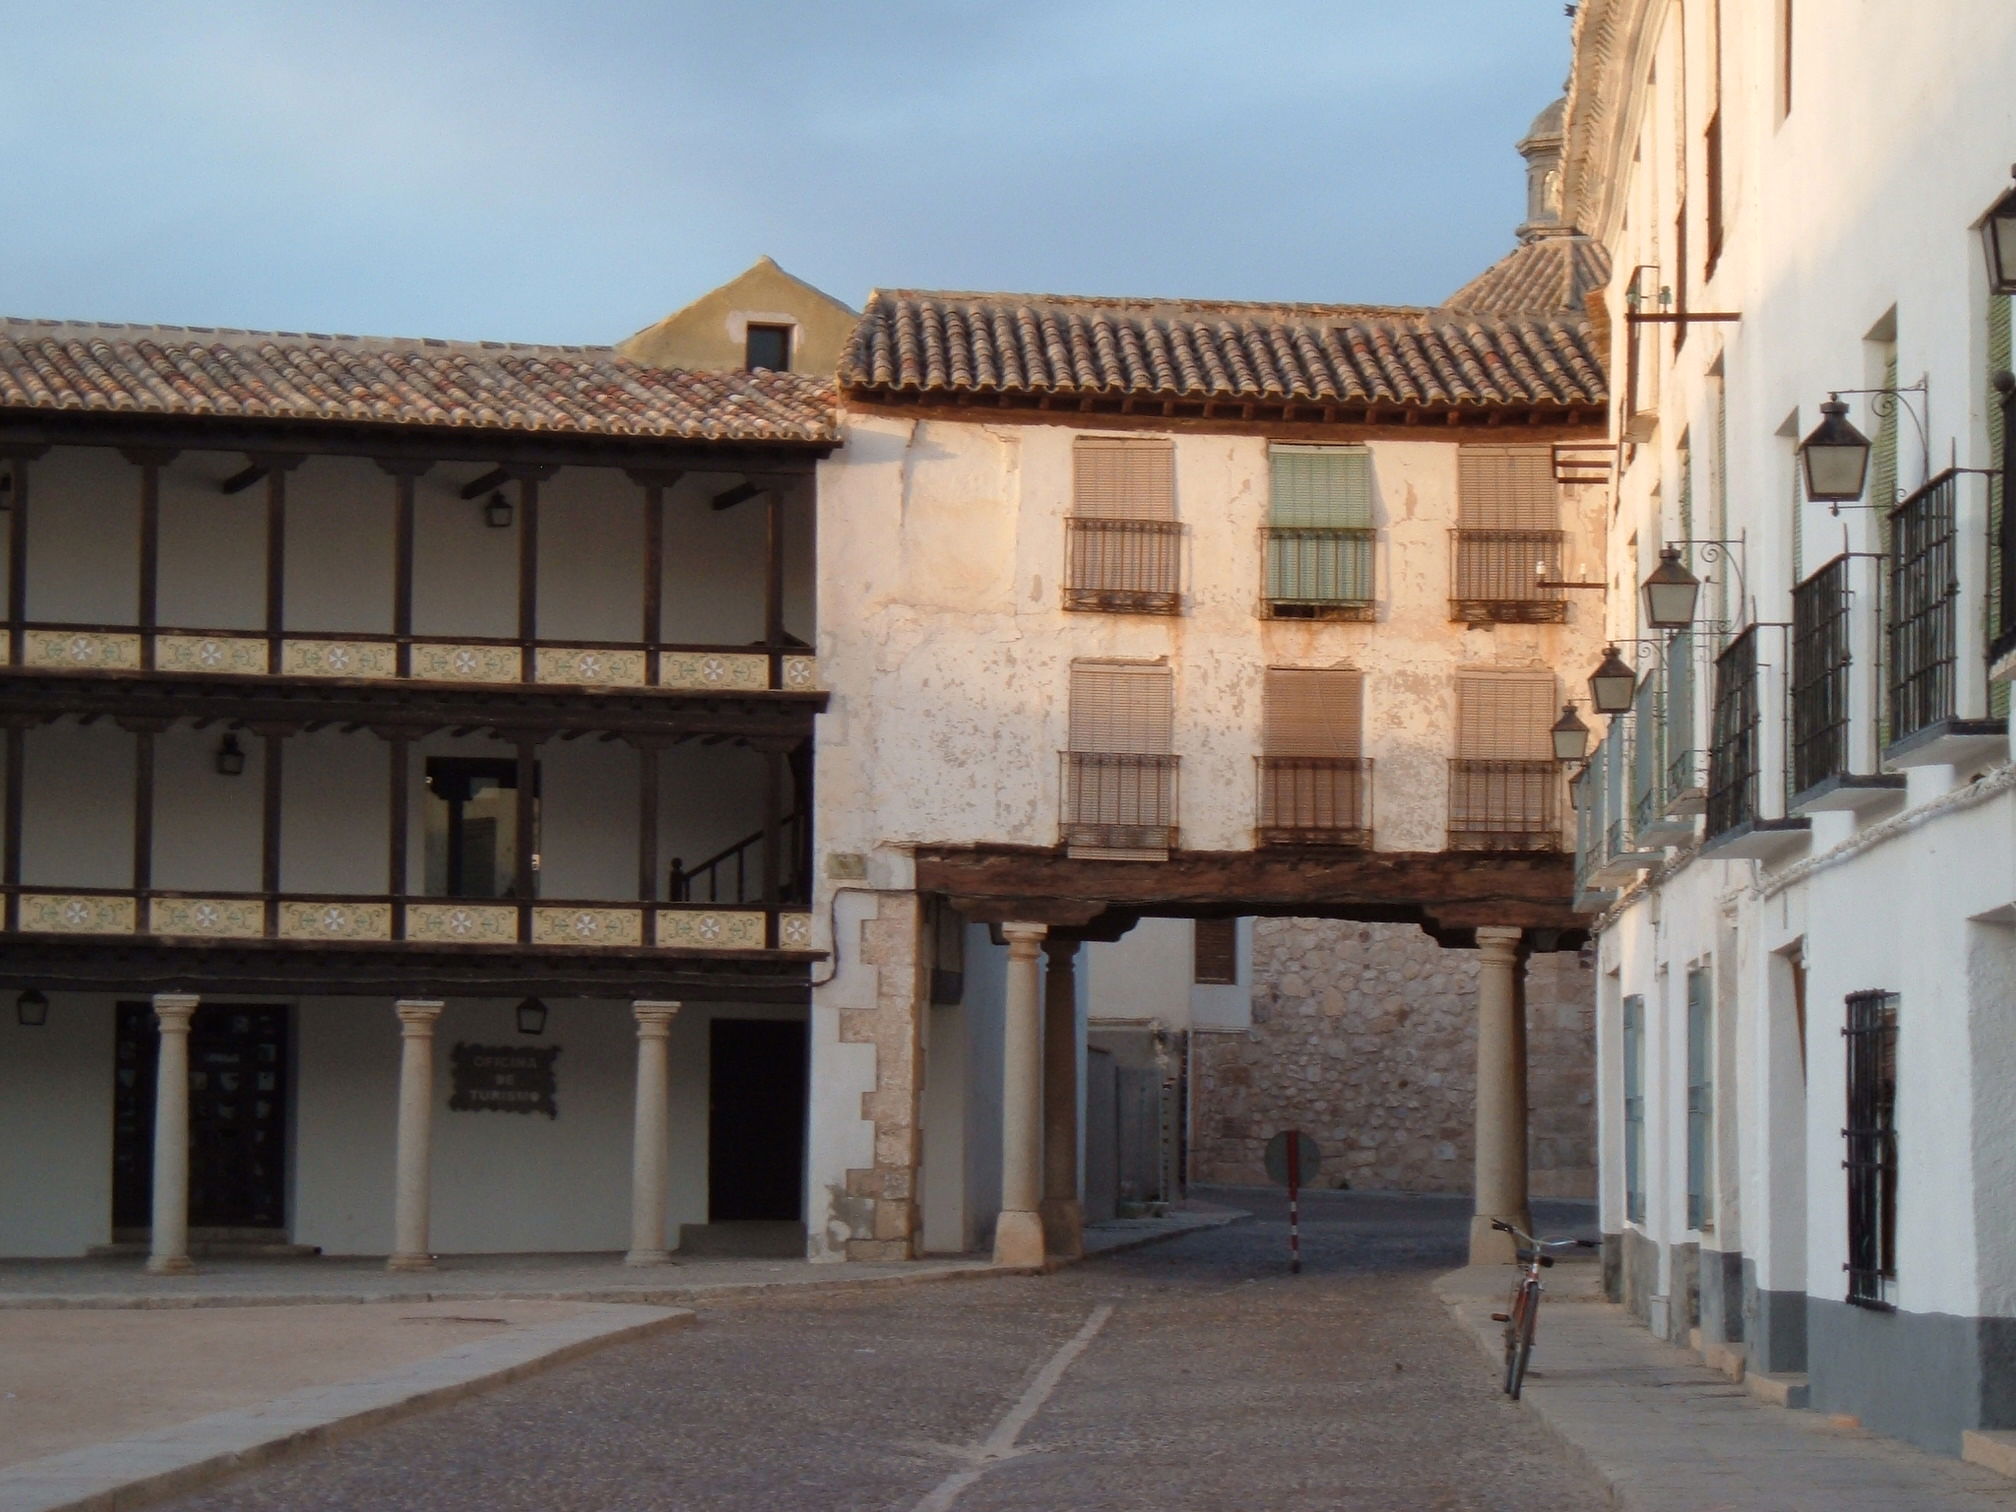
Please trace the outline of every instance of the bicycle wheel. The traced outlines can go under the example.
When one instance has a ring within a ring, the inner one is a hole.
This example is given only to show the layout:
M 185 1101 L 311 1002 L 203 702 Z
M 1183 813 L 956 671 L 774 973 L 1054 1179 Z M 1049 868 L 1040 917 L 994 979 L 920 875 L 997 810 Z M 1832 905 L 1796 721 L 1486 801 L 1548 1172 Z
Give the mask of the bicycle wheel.
M 1522 1291 L 1522 1305 L 1508 1329 L 1507 1393 L 1515 1400 L 1519 1400 L 1534 1340 L 1539 1300 L 1539 1287 L 1530 1283 Z M 1516 1338 L 1509 1337 L 1516 1329 Z
M 1505 1392 L 1516 1397 L 1518 1376 L 1523 1374 L 1523 1364 L 1518 1362 L 1522 1323 L 1528 1304 L 1528 1283 L 1522 1280 L 1515 1290 L 1505 1315 L 1504 1340 L 1505 1371 L 1502 1384 Z

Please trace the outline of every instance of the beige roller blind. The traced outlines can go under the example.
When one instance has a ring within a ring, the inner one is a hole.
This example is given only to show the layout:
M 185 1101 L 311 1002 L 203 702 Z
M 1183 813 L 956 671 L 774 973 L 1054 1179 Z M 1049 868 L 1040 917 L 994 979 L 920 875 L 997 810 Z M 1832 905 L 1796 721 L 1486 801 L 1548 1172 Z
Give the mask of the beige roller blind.
M 1554 530 L 1560 528 L 1560 507 L 1550 448 L 1463 446 L 1459 452 L 1458 527 L 1468 529 L 1519 530 Z
M 1556 680 L 1551 672 L 1490 672 L 1458 673 L 1457 686 L 1457 722 L 1455 756 L 1465 760 L 1514 761 L 1552 761 L 1551 725 L 1558 712 Z
M 1304 669 L 1267 668 L 1263 689 L 1263 755 L 1279 757 L 1356 757 L 1362 754 L 1363 674 L 1354 669 Z
M 1071 677 L 1069 749 L 1075 752 L 1170 755 L 1173 742 L 1173 685 L 1169 667 L 1080 662 L 1073 665 Z
M 1100 518 L 1148 520 L 1173 520 L 1175 516 L 1173 477 L 1173 443 L 1163 439 L 1106 438 L 1086 437 L 1074 442 L 1074 514 Z

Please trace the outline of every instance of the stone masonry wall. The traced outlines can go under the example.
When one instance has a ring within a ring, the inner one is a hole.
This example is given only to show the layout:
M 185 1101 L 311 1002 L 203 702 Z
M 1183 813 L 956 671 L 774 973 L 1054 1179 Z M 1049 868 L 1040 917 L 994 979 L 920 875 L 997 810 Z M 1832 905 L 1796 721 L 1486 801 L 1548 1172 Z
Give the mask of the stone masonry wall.
M 1445 950 L 1413 926 L 1300 919 L 1256 920 L 1252 946 L 1253 1028 L 1248 1031 L 1195 1034 L 1194 1175 L 1200 1182 L 1263 1183 L 1262 1151 L 1272 1133 L 1296 1127 L 1316 1138 L 1324 1153 L 1323 1185 L 1387 1190 L 1468 1191 L 1472 1182 L 1477 952 Z M 1593 975 L 1568 952 L 1532 956 L 1526 978 L 1531 1189 L 1534 1196 L 1594 1196 Z

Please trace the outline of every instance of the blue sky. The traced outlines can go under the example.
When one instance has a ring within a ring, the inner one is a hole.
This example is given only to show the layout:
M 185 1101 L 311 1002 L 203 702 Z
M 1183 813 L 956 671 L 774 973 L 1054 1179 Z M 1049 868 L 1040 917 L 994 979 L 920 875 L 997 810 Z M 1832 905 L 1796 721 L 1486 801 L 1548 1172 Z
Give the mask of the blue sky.
M 1559 0 L 736 0 L 427 0 L 71 0 L 12 8 L 0 130 L 9 212 L 0 250 L 0 314 L 528 341 L 616 341 L 767 254 L 854 305 L 876 285 L 1319 301 L 1434 302 L 1506 250 L 1523 209 L 1523 170 L 1511 144 L 1562 85 L 1570 27 Z

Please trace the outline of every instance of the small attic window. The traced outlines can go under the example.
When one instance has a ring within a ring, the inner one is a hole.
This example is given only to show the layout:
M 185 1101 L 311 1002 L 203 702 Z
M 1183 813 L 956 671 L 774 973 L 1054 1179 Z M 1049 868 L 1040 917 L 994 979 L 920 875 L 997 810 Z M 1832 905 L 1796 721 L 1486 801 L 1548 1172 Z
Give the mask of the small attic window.
M 745 368 L 789 372 L 793 327 L 788 325 L 750 323 L 747 327 L 745 341 Z

